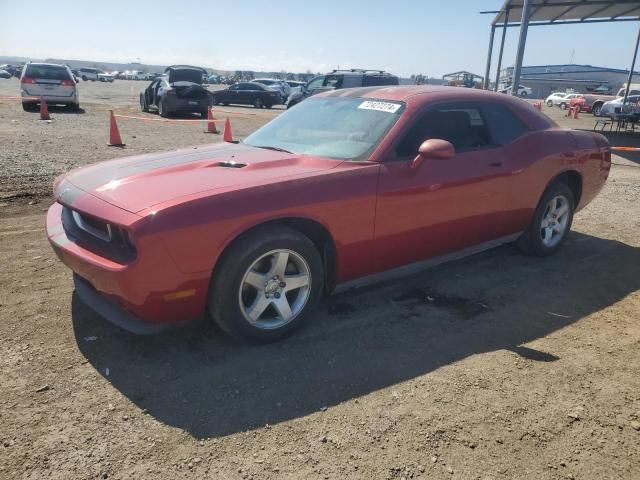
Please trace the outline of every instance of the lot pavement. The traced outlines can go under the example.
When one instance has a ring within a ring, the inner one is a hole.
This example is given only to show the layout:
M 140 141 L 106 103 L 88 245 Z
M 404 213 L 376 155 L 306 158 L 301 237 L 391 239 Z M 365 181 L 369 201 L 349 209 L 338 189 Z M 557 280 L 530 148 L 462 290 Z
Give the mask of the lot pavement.
M 74 297 L 70 272 L 60 264 L 48 245 L 42 228 L 53 176 L 68 169 L 115 156 L 221 140 L 219 136 L 203 133 L 203 126 L 121 121 L 120 129 L 127 146 L 124 150 L 106 146 L 107 109 L 128 110 L 120 94 L 111 104 L 88 104 L 83 115 L 53 111 L 53 122 L 41 122 L 15 104 L 0 104 L 0 411 L 0 479 L 176 478 L 269 479 L 285 478 L 562 479 L 640 479 L 640 314 L 640 154 L 615 155 L 610 180 L 598 198 L 575 217 L 574 230 L 562 251 L 548 259 L 529 258 L 509 245 L 396 282 L 328 298 L 306 328 L 276 345 L 241 347 L 204 323 L 166 335 L 135 338 L 95 316 Z M 275 113 L 238 108 L 240 112 L 260 115 L 231 115 L 235 135 L 245 136 Z M 564 119 L 558 109 L 547 111 L 564 125 L 591 129 L 593 118 Z M 632 143 L 632 137 L 610 136 L 614 144 Z M 121 86 L 88 83 L 86 90 Z

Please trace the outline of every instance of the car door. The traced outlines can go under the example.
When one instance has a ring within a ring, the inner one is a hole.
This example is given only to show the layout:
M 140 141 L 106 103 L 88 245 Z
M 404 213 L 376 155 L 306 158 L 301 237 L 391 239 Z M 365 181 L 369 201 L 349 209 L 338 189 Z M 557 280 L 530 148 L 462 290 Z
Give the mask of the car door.
M 242 103 L 242 99 L 245 95 L 241 88 L 244 84 L 237 84 L 230 86 L 226 93 L 224 101 L 225 103 L 229 103 L 236 104 Z
M 148 106 L 155 106 L 157 105 L 156 101 L 156 97 L 155 93 L 159 82 L 158 80 L 154 80 L 147 88 L 145 91 L 145 100 Z
M 508 169 L 502 146 L 493 140 L 480 105 L 465 103 L 448 103 L 434 106 L 415 114 L 384 161 L 380 172 L 375 228 L 375 249 L 384 270 L 457 251 L 499 238 L 507 233 L 505 209 L 511 195 Z M 455 156 L 445 160 L 428 159 L 416 168 L 411 168 L 421 142 L 431 138 L 439 138 L 451 142 L 455 149 Z

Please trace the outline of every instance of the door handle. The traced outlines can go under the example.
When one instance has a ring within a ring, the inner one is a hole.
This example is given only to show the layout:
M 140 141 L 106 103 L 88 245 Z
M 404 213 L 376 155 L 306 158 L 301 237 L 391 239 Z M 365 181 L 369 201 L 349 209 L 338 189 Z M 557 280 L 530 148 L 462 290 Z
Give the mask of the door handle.
M 504 164 L 500 161 L 496 161 L 496 162 L 489 163 L 489 166 L 494 167 L 499 167 L 503 165 Z

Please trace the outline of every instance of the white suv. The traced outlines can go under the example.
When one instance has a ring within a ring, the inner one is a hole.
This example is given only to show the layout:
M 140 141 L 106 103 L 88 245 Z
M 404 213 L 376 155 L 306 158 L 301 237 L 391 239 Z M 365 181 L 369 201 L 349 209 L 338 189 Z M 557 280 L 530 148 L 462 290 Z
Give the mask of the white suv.
M 42 96 L 47 104 L 64 104 L 73 110 L 79 110 L 79 96 L 77 86 L 72 73 L 68 66 L 63 65 L 43 63 L 29 63 L 24 66 L 20 79 L 21 85 L 21 92 L 23 109 L 26 111 L 32 110 L 39 101 Z
M 93 81 L 114 82 L 114 76 L 101 70 L 96 68 L 83 68 L 85 67 L 77 69 L 77 76 L 84 81 L 92 80 Z

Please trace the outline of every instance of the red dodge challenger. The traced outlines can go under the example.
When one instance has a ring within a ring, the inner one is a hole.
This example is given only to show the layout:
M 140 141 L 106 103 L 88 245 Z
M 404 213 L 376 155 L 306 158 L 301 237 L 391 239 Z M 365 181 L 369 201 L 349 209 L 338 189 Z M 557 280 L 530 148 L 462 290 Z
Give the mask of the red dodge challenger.
M 112 160 L 77 169 L 55 180 L 55 202 L 47 212 L 47 236 L 60 259 L 73 270 L 77 296 L 103 317 L 134 333 L 149 333 L 209 314 L 225 332 L 238 339 L 255 342 L 275 340 L 301 324 L 323 294 L 410 272 L 446 260 L 514 241 L 527 253 L 543 256 L 558 250 L 568 234 L 574 213 L 592 200 L 602 188 L 610 171 L 610 148 L 605 137 L 595 133 L 561 128 L 523 100 L 485 91 L 447 87 L 400 86 L 345 89 L 317 95 L 282 114 L 238 144 L 217 144 Z

